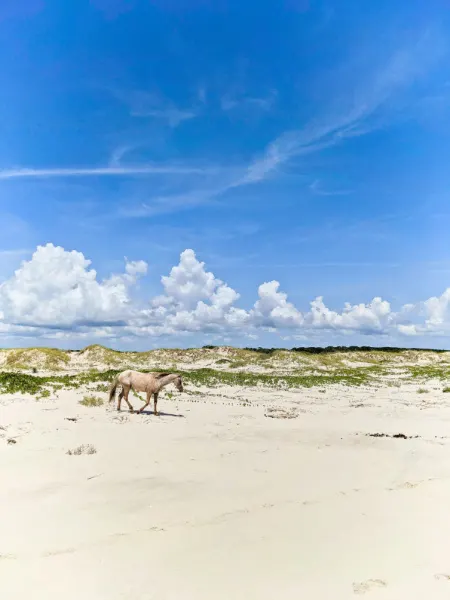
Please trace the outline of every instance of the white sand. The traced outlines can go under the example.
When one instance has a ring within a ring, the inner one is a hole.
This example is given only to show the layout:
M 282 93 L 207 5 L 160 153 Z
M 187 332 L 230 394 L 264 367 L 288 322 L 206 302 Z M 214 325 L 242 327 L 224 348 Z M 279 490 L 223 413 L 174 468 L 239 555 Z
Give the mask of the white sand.
M 375 600 L 450 599 L 450 396 L 437 389 L 428 394 L 417 395 L 413 388 L 368 390 L 330 387 L 323 394 L 318 389 L 285 394 L 231 389 L 213 390 L 207 403 L 191 402 L 185 394 L 159 401 L 163 416 L 119 414 L 108 408 L 86 408 L 79 405 L 80 394 L 62 391 L 59 398 L 40 401 L 14 396 L 0 396 L 0 595 L 7 600 L 117 600 L 237 600 L 338 600 L 362 596 Z M 272 406 L 298 412 L 298 418 L 281 419 L 264 416 Z M 71 457 L 65 452 L 82 444 L 93 444 L 98 453 Z M 366 437 L 371 432 L 398 433 L 421 436 L 408 440 Z M 251 406 L 241 406 L 238 398 L 250 398 Z

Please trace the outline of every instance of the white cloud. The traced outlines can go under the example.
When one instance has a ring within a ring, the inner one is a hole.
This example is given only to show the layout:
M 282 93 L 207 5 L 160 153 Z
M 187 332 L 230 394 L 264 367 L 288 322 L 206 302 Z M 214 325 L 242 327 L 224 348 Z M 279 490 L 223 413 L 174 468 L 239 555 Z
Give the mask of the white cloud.
M 233 305 L 239 298 L 239 294 L 219 279 L 211 272 L 206 271 L 204 263 L 197 260 L 193 250 L 188 249 L 181 253 L 179 264 L 171 269 L 169 276 L 163 276 L 161 280 L 165 294 L 154 298 L 152 302 L 153 307 L 147 314 L 152 324 L 158 322 L 158 318 L 162 321 L 161 325 L 169 331 L 204 331 L 222 329 L 226 327 L 234 327 L 246 320 L 248 314 L 241 309 L 237 309 Z
M 139 90 L 127 91 L 111 90 L 114 96 L 129 107 L 130 116 L 142 118 L 152 118 L 167 123 L 168 127 L 175 128 L 183 122 L 194 118 L 198 115 L 198 111 L 194 108 L 180 109 L 171 101 L 158 93 Z
M 98 283 L 96 271 L 90 268 L 90 263 L 81 252 L 65 250 L 52 244 L 38 247 L 29 261 L 23 262 L 12 278 L 0 285 L 0 314 L 3 322 L 14 325 L 37 326 L 53 328 L 62 328 L 105 323 L 119 323 L 128 317 L 130 313 L 129 287 L 134 284 L 138 276 L 146 272 L 146 264 L 142 261 L 127 263 L 125 274 L 117 275 Z
M 222 110 L 227 111 L 241 110 L 242 111 L 250 111 L 255 112 L 255 110 L 268 111 L 272 108 L 276 100 L 277 96 L 276 90 L 271 90 L 268 95 L 261 97 L 235 94 L 229 93 L 222 96 L 220 103 Z
M 278 167 L 296 157 L 313 153 L 319 150 L 339 144 L 347 138 L 365 135 L 379 128 L 388 121 L 399 117 L 389 105 L 392 98 L 417 80 L 436 62 L 446 53 L 447 47 L 442 35 L 438 32 L 425 31 L 417 40 L 415 44 L 395 50 L 379 69 L 371 73 L 361 73 L 344 95 L 337 93 L 333 94 L 333 103 L 325 113 L 312 121 L 302 128 L 284 132 L 270 143 L 263 154 L 248 167 L 247 182 L 255 182 L 263 180 L 272 174 Z
M 256 326 L 261 326 L 271 328 L 296 328 L 301 326 L 304 320 L 303 315 L 296 309 L 292 303 L 288 302 L 286 294 L 278 291 L 280 284 L 276 281 L 272 281 L 260 285 L 258 291 L 259 299 L 250 312 L 250 318 L 252 323 Z
M 369 304 L 365 304 L 351 305 L 347 302 L 341 314 L 331 310 L 324 304 L 322 297 L 317 297 L 311 304 L 311 309 L 307 321 L 314 328 L 360 331 L 364 333 L 382 333 L 387 330 L 393 318 L 389 302 L 385 301 L 378 297 L 374 298 Z
M 449 323 L 450 311 L 450 288 L 447 288 L 440 297 L 432 297 L 424 302 L 424 310 L 426 317 L 426 326 L 431 329 L 441 327 L 447 323 Z
M 184 121 L 195 118 L 197 115 L 193 110 L 181 110 L 174 107 L 169 107 L 164 109 L 150 109 L 140 112 L 132 112 L 131 115 L 137 117 L 151 117 L 158 119 L 165 120 L 171 128 L 175 128 Z
M 126 262 L 126 272 L 129 277 L 133 280 L 140 275 L 144 275 L 147 273 L 148 267 L 147 263 L 142 260 L 136 261 Z
M 402 335 L 409 336 L 414 336 L 418 334 L 418 331 L 415 325 L 411 324 L 407 325 L 400 324 L 399 326 L 398 324 L 398 330 Z
M 142 304 L 133 299 L 132 290 L 139 278 L 147 273 L 147 264 L 143 261 L 125 261 L 125 271 L 100 281 L 90 262 L 82 253 L 47 244 L 36 249 L 31 259 L 22 263 L 11 278 L 0 285 L 0 338 L 7 339 L 17 335 L 24 338 L 41 337 L 58 340 L 71 339 L 119 338 L 128 341 L 136 337 L 183 336 L 193 333 L 223 337 L 230 335 L 253 339 L 262 331 L 275 333 L 283 338 L 320 341 L 320 334 L 326 341 L 330 335 L 347 335 L 352 333 L 395 336 L 450 335 L 450 288 L 440 295 L 415 304 L 405 304 L 395 313 L 387 301 L 377 297 L 366 304 L 345 304 L 342 311 L 331 310 L 320 296 L 313 300 L 308 311 L 302 312 L 291 302 L 278 281 L 265 282 L 258 287 L 258 299 L 249 310 L 237 306 L 240 299 L 239 293 L 208 270 L 192 249 L 182 251 L 179 261 L 161 281 L 163 293 Z
M 82 167 L 78 168 L 74 167 L 64 168 L 26 168 L 6 169 L 0 170 L 0 179 L 37 178 L 53 178 L 76 177 L 105 176 L 125 176 L 158 175 L 164 174 L 173 175 L 204 175 L 209 169 L 196 167 L 189 167 L 178 165 L 167 165 L 145 164 L 143 165 L 132 165 L 124 166 L 116 165 L 101 167 Z

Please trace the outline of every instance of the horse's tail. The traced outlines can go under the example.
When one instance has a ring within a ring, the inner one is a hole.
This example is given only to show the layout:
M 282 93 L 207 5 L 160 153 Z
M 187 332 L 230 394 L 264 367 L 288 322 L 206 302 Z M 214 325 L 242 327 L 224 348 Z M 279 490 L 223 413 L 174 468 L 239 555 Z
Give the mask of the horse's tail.
M 114 399 L 116 390 L 119 384 L 119 376 L 116 376 L 116 377 L 112 383 L 109 394 L 109 402 L 110 402 Z

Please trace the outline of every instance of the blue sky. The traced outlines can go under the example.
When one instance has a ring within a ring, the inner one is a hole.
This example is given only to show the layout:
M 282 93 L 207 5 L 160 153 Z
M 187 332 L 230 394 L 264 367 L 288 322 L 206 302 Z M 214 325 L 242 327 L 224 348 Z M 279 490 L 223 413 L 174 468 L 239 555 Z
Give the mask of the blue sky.
M 248 345 L 385 344 L 449 347 L 450 313 L 446 292 L 450 279 L 449 225 L 450 75 L 449 49 L 450 3 L 440 0 L 425 3 L 413 0 L 367 2 L 327 0 L 295 0 L 276 2 L 97 0 L 66 3 L 47 0 L 25 0 L 0 10 L 0 283 L 0 345 L 48 344 L 75 347 L 97 340 L 118 347 L 186 346 L 207 343 L 232 343 Z M 193 288 L 189 301 L 161 281 L 176 266 L 173 282 Z M 238 293 L 223 307 L 213 293 L 226 288 Z M 370 302 L 379 297 L 390 306 L 379 315 Z M 315 313 L 309 303 L 322 296 L 324 307 Z M 258 287 L 274 280 L 280 283 L 278 290 Z M 196 255 L 180 261 L 180 253 L 192 248 Z M 37 306 L 52 307 L 41 319 Z M 349 312 L 344 303 L 366 307 Z M 199 301 L 212 309 L 205 315 Z M 154 297 L 166 294 L 162 306 Z

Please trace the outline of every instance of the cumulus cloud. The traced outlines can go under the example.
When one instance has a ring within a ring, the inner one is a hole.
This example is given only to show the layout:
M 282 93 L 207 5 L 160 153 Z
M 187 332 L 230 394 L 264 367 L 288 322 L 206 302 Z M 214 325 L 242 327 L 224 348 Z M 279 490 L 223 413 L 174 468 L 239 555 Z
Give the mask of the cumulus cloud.
M 366 333 L 380 333 L 385 332 L 393 318 L 389 302 L 385 301 L 378 297 L 374 298 L 369 304 L 365 304 L 351 305 L 347 302 L 341 314 L 331 310 L 324 304 L 322 297 L 317 297 L 311 304 L 311 309 L 308 319 L 309 324 L 314 328 L 320 328 L 340 330 L 359 331 Z
M 292 328 L 300 327 L 303 323 L 304 319 L 302 314 L 287 299 L 287 294 L 279 291 L 280 283 L 276 281 L 272 281 L 260 285 L 258 291 L 259 299 L 250 312 L 250 321 L 256 326 L 261 326 L 271 328 Z
M 69 251 L 51 244 L 38 247 L 29 261 L 23 262 L 12 278 L 0 285 L 0 316 L 3 323 L 36 327 L 63 328 L 106 323 L 113 323 L 117 325 L 125 320 L 130 314 L 129 287 L 134 284 L 138 276 L 146 272 L 146 264 L 142 261 L 127 263 L 125 274 L 115 275 L 101 282 L 97 281 L 97 272 L 90 268 L 91 261 L 85 258 L 81 252 Z
M 387 301 L 377 296 L 366 304 L 345 304 L 341 311 L 330 309 L 321 296 L 313 300 L 308 310 L 302 312 L 291 302 L 278 281 L 268 281 L 259 286 L 255 303 L 246 309 L 239 306 L 240 294 L 210 271 L 191 248 L 181 253 L 179 263 L 161 278 L 162 294 L 153 298 L 136 301 L 133 291 L 139 279 L 147 273 L 147 262 L 125 260 L 124 271 L 101 280 L 83 253 L 48 244 L 37 248 L 30 260 L 24 261 L 11 278 L 0 284 L 0 337 L 7 338 L 16 335 L 57 339 L 86 338 L 117 338 L 130 341 L 135 337 L 154 337 L 174 335 L 210 334 L 222 340 L 231 335 L 255 339 L 260 331 L 274 332 L 285 338 L 308 340 L 327 333 L 340 334 L 396 335 L 411 336 L 430 334 L 441 335 L 450 334 L 450 288 L 440 295 L 415 304 L 405 304 L 395 312 Z
M 151 309 L 145 312 L 151 324 L 161 325 L 167 332 L 184 331 L 207 331 L 222 330 L 227 327 L 234 327 L 245 322 L 247 315 L 246 311 L 232 306 L 239 298 L 239 294 L 233 289 L 205 269 L 205 264 L 197 259 L 193 250 L 188 249 L 181 253 L 179 265 L 173 267 L 169 275 L 162 277 L 161 282 L 165 293 L 153 299 Z

